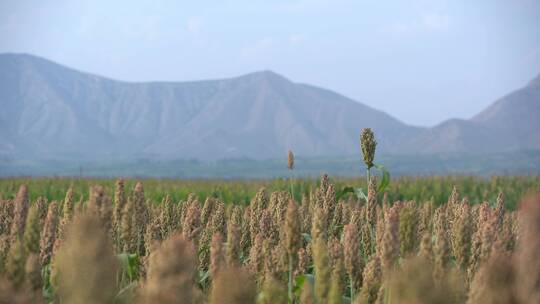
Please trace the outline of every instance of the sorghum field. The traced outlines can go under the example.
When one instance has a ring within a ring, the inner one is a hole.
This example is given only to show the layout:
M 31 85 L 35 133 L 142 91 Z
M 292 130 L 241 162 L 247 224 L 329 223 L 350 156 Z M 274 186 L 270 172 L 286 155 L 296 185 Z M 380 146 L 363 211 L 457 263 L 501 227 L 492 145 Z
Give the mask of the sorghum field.
M 8 179 L 0 181 L 0 303 L 447 303 L 540 303 L 540 195 L 526 194 L 540 188 L 540 177 L 496 177 L 486 180 L 472 177 L 404 178 L 392 181 L 384 193 L 377 193 L 376 179 L 372 178 L 365 198 L 341 190 L 348 186 L 365 186 L 365 179 L 330 179 L 325 174 L 320 180 L 286 179 L 270 181 L 158 181 L 62 179 Z
M 540 177 L 494 177 L 489 180 L 467 177 L 402 178 L 390 183 L 389 173 L 383 166 L 373 163 L 376 144 L 372 130 L 364 129 L 361 135 L 361 146 L 366 168 L 366 179 L 331 179 L 325 174 L 317 181 L 294 178 L 294 154 L 289 150 L 287 166 L 291 174 L 289 178 L 270 181 L 188 181 L 154 180 L 139 181 L 41 178 L 37 179 L 7 179 L 0 181 L 0 303 L 185 303 L 234 304 L 325 303 L 540 303 Z M 376 169 L 381 172 L 380 183 L 371 171 Z

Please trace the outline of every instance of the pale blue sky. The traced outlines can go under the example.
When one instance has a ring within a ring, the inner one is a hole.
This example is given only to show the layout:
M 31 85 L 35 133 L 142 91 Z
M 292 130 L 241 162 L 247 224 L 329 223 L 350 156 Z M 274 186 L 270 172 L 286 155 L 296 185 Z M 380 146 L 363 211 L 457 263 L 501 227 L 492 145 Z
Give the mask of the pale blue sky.
M 521 86 L 540 73 L 540 1 L 528 0 L 426 0 L 404 1 L 321 0 L 275 1 L 250 0 L 196 1 L 108 1 L 104 0 L 76 1 L 0 0 L 0 52 L 23 52 L 42 56 L 78 69 L 122 80 L 167 80 L 176 81 L 230 77 L 258 70 L 270 69 L 298 82 L 310 83 L 334 90 L 373 107 L 383 110 L 405 122 L 418 125 L 432 125 L 451 117 L 468 118 L 498 98 Z

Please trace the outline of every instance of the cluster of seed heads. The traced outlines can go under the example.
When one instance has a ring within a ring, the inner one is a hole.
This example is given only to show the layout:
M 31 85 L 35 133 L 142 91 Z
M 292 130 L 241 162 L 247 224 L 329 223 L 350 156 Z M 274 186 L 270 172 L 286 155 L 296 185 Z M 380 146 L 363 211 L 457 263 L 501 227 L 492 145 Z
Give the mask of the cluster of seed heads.
M 0 303 L 35 303 L 48 302 L 73 303 L 343 303 L 343 298 L 352 303 L 540 303 L 540 193 L 525 198 L 518 212 L 504 209 L 504 197 L 500 194 L 495 203 L 479 202 L 472 204 L 455 189 L 445 203 L 405 201 L 390 202 L 375 191 L 373 180 L 367 200 L 357 199 L 337 200 L 333 182 L 324 174 L 319 185 L 298 203 L 289 192 L 259 190 L 248 206 L 223 203 L 214 197 L 204 198 L 190 195 L 186 201 L 176 202 L 166 195 L 161 203 L 150 201 L 145 196 L 142 183 L 138 183 L 132 191 L 127 191 L 122 180 L 117 182 L 113 200 L 109 197 L 104 187 L 91 187 L 88 202 L 76 202 L 77 193 L 69 188 L 63 201 L 29 200 L 28 188 L 23 185 L 13 200 L 0 200 Z M 369 130 L 362 136 L 367 156 L 376 147 Z

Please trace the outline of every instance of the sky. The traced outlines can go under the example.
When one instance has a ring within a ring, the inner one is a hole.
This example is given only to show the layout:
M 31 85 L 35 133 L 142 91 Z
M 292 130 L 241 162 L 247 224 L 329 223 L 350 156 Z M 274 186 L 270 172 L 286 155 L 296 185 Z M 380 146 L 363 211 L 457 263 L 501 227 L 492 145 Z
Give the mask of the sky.
M 412 0 L 408 1 L 324 0 L 266 0 L 130 1 L 84 0 L 74 1 L 0 0 L 0 53 L 13 52 L 37 55 L 77 69 L 116 79 L 130 81 L 183 81 L 232 77 L 260 70 L 271 70 L 297 82 L 312 84 L 333 90 L 391 115 L 410 124 L 430 127 L 450 118 L 470 118 L 497 99 L 523 86 L 540 73 L 540 0 Z

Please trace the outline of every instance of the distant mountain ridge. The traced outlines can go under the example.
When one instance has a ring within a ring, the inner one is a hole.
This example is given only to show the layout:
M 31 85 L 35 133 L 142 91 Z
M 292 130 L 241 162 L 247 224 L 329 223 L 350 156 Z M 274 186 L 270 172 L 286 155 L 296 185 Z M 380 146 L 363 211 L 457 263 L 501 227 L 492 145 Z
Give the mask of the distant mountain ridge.
M 295 83 L 280 75 L 270 71 L 262 71 L 228 79 L 186 82 L 123 82 L 77 71 L 38 57 L 22 54 L 0 54 L 0 158 L 15 159 L 55 159 L 60 160 L 95 159 L 111 157 L 137 158 L 214 160 L 232 158 L 266 159 L 283 157 L 288 148 L 305 157 L 349 155 L 359 153 L 359 133 L 361 128 L 372 127 L 376 133 L 379 144 L 379 152 L 384 154 L 461 152 L 476 153 L 531 149 L 540 149 L 539 125 L 540 103 L 540 77 L 527 86 L 504 97 L 470 120 L 450 120 L 432 128 L 423 128 L 407 125 L 389 115 L 331 91 L 304 84 Z
M 407 149 L 415 152 L 415 146 L 423 147 L 421 153 L 461 152 L 482 153 L 505 152 L 524 150 L 540 150 L 540 75 L 527 85 L 501 98 L 473 117 L 468 120 L 450 119 L 432 128 L 423 131 L 410 141 Z

